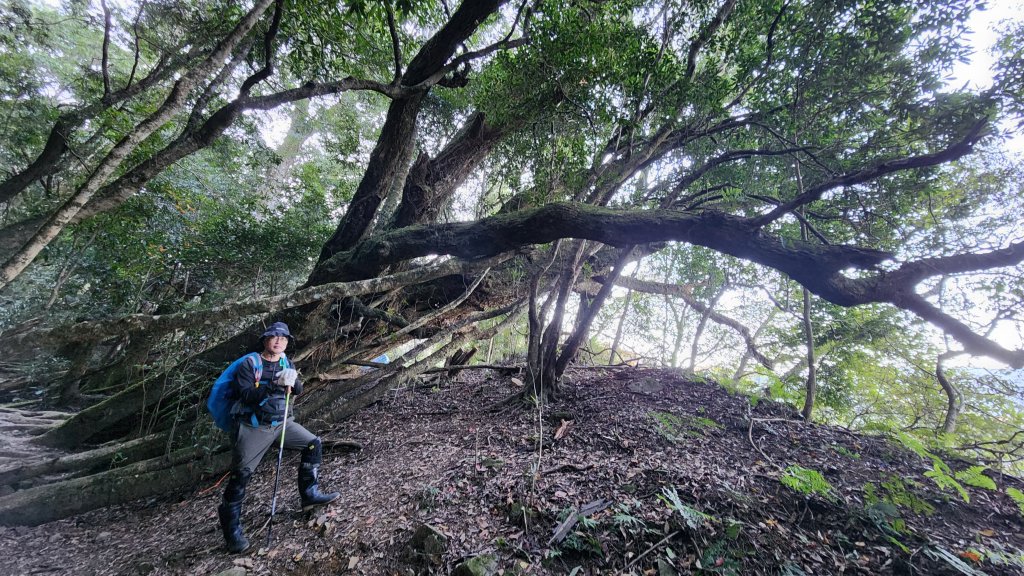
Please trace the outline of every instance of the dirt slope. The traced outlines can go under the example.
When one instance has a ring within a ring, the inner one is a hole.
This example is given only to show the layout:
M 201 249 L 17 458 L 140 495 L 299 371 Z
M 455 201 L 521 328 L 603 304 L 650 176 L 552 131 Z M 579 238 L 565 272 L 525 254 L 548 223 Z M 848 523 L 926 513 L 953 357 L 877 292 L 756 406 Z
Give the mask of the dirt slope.
M 214 479 L 190 493 L 95 512 L 33 528 L 0 528 L 0 574 L 214 574 L 233 568 L 236 574 L 448 574 L 470 557 L 483 555 L 503 574 L 999 574 L 1024 574 L 1024 515 L 1004 490 L 1024 487 L 1019 479 L 990 474 L 996 491 L 964 485 L 971 502 L 965 502 L 954 487 L 943 490 L 924 474 L 934 463 L 888 440 L 801 422 L 794 411 L 775 403 L 731 395 L 713 383 L 693 382 L 670 370 L 574 371 L 560 402 L 543 410 L 491 409 L 517 386 L 508 378 L 464 371 L 461 382 L 397 391 L 340 428 L 320 431 L 326 441 L 345 439 L 363 443 L 362 451 L 328 450 L 322 472 L 323 487 L 342 491 L 342 499 L 316 518 L 299 512 L 294 483 L 295 456 L 287 457 L 271 548 L 262 550 L 273 479 L 273 458 L 265 459 L 247 496 L 243 522 L 254 548 L 236 557 L 224 552 L 215 513 L 220 491 Z M 812 474 L 790 466 L 820 472 L 827 484 L 817 481 L 818 494 L 802 494 L 779 482 L 787 468 L 805 480 L 793 484 L 805 488 L 816 482 Z M 425 523 L 441 534 L 418 552 L 410 552 L 409 539 Z M 948 462 L 957 471 L 967 464 Z

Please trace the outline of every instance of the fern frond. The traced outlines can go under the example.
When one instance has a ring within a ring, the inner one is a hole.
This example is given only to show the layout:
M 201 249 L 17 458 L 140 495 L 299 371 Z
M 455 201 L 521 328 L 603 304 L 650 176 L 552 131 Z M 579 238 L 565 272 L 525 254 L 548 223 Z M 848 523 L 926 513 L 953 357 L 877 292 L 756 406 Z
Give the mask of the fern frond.
M 676 512 L 682 517 L 684 522 L 689 529 L 695 530 L 714 520 L 714 516 L 708 514 L 684 504 L 678 494 L 674 487 L 666 487 L 658 497 L 660 499 L 668 505 L 670 509 Z
M 925 473 L 926 476 L 932 479 L 939 488 L 944 490 L 951 489 L 958 492 L 965 502 L 970 502 L 970 497 L 966 489 L 953 477 L 944 471 L 937 462 L 933 464 L 933 469 Z
M 976 487 L 991 490 L 995 490 L 997 487 L 994 481 L 989 477 L 982 473 L 988 468 L 980 465 L 976 465 L 960 471 L 956 472 L 955 478 L 965 484 Z
M 1024 492 L 1016 488 L 1012 487 L 1006 488 L 1006 493 L 1012 498 L 1017 505 L 1022 515 L 1024 515 Z
M 806 494 L 816 494 L 828 497 L 833 495 L 833 488 L 829 482 L 816 470 L 806 468 L 796 465 L 789 465 L 780 478 L 780 482 L 784 485 L 798 492 Z

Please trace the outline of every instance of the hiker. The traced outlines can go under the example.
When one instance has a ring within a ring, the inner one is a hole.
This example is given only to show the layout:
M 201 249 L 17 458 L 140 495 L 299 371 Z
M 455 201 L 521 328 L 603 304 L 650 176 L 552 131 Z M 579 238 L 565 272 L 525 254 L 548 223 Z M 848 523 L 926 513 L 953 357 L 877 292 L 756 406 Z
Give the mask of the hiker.
M 275 321 L 262 335 L 260 341 L 262 366 L 255 366 L 256 354 L 252 355 L 242 363 L 235 373 L 233 384 L 237 398 L 231 410 L 234 420 L 232 435 L 233 443 L 232 470 L 218 511 L 220 523 L 229 551 L 235 553 L 243 551 L 250 545 L 242 530 L 240 520 L 246 486 L 265 453 L 281 439 L 281 426 L 285 426 L 284 445 L 285 449 L 302 450 L 297 482 L 303 512 L 330 503 L 340 496 L 339 492 L 321 493 L 318 487 L 318 469 L 322 459 L 322 441 L 293 420 L 289 410 L 287 421 L 282 423 L 289 386 L 293 397 L 302 392 L 302 384 L 284 353 L 292 337 L 287 324 Z

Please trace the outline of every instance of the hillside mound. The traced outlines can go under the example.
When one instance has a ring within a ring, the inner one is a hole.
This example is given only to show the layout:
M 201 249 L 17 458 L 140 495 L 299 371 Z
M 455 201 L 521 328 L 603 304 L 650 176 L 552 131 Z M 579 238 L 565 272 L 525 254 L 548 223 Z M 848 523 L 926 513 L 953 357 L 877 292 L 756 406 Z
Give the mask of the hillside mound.
M 315 516 L 300 512 L 294 480 L 297 456 L 286 456 L 271 545 L 264 549 L 276 458 L 268 454 L 249 488 L 242 522 L 254 547 L 236 557 L 225 552 L 216 517 L 222 477 L 187 493 L 97 511 L 36 527 L 0 528 L 0 574 L 420 574 L 784 574 L 1020 574 L 1024 569 L 1024 513 L 1005 490 L 1024 488 L 1020 479 L 987 472 L 994 488 L 962 462 L 944 460 L 920 447 L 801 421 L 789 406 L 729 393 L 717 384 L 688 378 L 673 370 L 629 369 L 572 371 L 558 402 L 542 408 L 523 408 L 500 402 L 519 387 L 510 377 L 466 370 L 456 382 L 439 381 L 398 390 L 338 428 L 326 429 L 305 420 L 329 445 L 321 475 L 323 488 L 342 491 L 341 499 Z M 361 443 L 359 452 L 341 449 L 342 440 Z

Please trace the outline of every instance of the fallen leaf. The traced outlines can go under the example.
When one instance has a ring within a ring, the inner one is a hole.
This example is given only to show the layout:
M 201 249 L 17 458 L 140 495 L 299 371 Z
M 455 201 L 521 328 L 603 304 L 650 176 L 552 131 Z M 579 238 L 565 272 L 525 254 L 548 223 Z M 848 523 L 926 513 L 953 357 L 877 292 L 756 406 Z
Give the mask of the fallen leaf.
M 959 556 L 978 564 L 981 560 L 980 554 L 972 550 L 966 550 L 968 551 L 960 552 Z
M 992 537 L 995 535 L 995 531 L 992 529 L 985 529 L 987 530 L 983 530 L 979 531 L 979 534 L 986 537 Z

